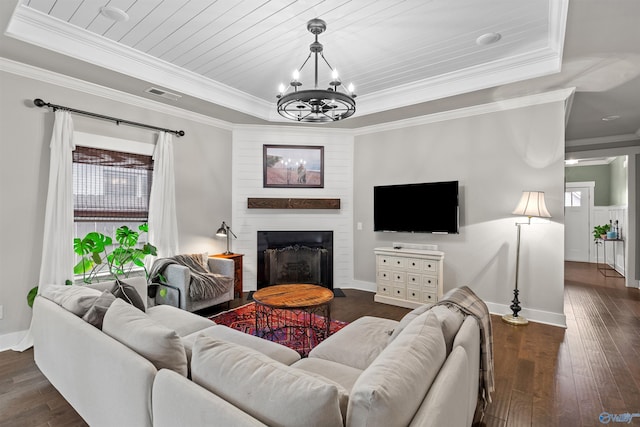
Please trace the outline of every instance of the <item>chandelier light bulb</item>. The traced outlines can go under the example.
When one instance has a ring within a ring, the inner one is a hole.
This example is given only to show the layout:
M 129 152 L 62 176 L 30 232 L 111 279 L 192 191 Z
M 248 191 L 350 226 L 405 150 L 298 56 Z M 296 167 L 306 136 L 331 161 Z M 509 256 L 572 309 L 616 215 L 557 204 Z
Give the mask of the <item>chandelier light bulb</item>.
M 339 75 L 338 76 L 338 72 L 337 69 L 333 69 L 332 72 L 332 79 L 337 80 Z
M 349 93 L 353 94 L 355 90 L 353 83 L 351 83 L 348 85 L 348 89 Z
M 292 77 L 294 81 L 298 81 L 300 76 L 300 73 L 298 69 L 295 69 L 292 74 Z
M 281 95 L 284 94 L 284 93 L 286 89 L 284 85 L 284 84 L 281 83 L 279 86 L 278 90 Z

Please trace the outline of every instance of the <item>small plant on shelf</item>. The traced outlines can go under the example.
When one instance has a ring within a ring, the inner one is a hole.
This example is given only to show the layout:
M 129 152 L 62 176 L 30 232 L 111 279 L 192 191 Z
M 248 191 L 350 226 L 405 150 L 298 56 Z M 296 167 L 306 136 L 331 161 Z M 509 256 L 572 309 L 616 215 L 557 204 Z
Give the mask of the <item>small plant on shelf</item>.
M 607 233 L 611 228 L 610 224 L 603 224 L 605 225 L 600 225 L 594 226 L 593 233 L 594 241 L 596 241 L 599 239 L 605 239 Z

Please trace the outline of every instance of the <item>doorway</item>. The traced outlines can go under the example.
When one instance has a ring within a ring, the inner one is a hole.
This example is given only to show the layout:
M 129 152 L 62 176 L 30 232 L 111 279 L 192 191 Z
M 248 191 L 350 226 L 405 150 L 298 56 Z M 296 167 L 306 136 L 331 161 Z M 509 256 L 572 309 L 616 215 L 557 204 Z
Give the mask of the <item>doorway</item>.
M 594 201 L 594 192 L 595 182 L 566 182 L 565 188 L 565 261 L 590 262 L 592 257 L 591 250 L 591 231 L 592 224 Z

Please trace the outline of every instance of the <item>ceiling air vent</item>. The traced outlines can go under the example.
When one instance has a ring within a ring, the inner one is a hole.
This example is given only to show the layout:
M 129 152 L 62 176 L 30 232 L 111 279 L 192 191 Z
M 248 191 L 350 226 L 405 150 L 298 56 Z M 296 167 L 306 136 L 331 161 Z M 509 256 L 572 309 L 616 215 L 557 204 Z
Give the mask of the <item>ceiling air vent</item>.
M 154 87 L 150 87 L 145 90 L 145 92 L 161 97 L 172 100 L 178 100 L 182 96 L 177 94 L 170 92 Z

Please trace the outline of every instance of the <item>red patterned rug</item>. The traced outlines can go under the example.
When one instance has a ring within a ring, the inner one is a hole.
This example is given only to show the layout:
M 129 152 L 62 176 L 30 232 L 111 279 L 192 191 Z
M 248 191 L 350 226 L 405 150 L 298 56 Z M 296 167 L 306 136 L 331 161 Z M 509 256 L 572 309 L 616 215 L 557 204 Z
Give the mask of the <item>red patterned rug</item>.
M 313 315 L 313 324 L 311 328 L 304 327 L 310 324 L 310 318 L 308 313 L 274 309 L 271 314 L 268 322 L 271 326 L 271 332 L 267 333 L 263 330 L 256 332 L 256 324 L 255 303 L 251 302 L 238 308 L 220 313 L 209 318 L 217 324 L 222 324 L 242 332 L 277 342 L 299 352 L 304 358 L 311 349 L 324 339 L 323 331 L 326 325 L 326 319 L 319 315 Z M 348 324 L 347 322 L 332 320 L 329 327 L 329 335 L 333 334 Z M 286 319 L 286 328 L 282 320 Z

